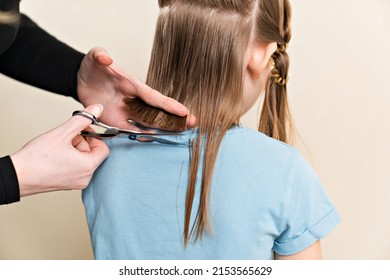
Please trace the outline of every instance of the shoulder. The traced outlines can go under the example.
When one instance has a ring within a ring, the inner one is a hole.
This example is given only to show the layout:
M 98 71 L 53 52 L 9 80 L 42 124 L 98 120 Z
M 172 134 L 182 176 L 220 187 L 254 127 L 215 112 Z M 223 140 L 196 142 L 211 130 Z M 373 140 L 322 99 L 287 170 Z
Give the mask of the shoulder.
M 246 153 L 256 157 L 260 157 L 268 160 L 272 162 L 276 162 L 280 163 L 282 162 L 291 164 L 291 161 L 297 161 L 301 160 L 301 154 L 299 150 L 285 143 L 272 138 L 262 133 L 252 129 L 241 127 L 235 127 L 228 131 L 225 138 L 226 144 L 231 148 L 240 150 L 240 152 Z
M 252 141 L 258 143 L 260 143 L 269 147 L 281 150 L 285 150 L 293 152 L 299 151 L 295 148 L 285 143 L 275 139 L 266 135 L 265 134 L 253 129 L 242 127 L 236 127 L 229 130 L 226 135 L 230 137 L 240 138 L 245 141 Z
M 226 147 L 225 145 L 226 154 L 229 154 L 235 163 L 244 166 L 246 170 L 250 170 L 262 177 L 267 177 L 286 192 L 296 192 L 303 193 L 311 191 L 316 192 L 324 192 L 323 188 L 319 178 L 312 167 L 299 150 L 283 142 L 274 139 L 260 132 L 250 129 L 239 127 L 228 132 L 226 139 Z

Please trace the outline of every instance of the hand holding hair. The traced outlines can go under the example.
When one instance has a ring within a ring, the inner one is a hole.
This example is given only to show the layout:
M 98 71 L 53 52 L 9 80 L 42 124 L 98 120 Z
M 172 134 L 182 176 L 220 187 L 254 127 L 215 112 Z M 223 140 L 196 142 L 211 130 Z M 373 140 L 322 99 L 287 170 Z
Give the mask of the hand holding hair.
M 11 156 L 17 175 L 19 183 L 21 197 L 41 193 L 59 190 L 84 189 L 87 186 L 95 170 L 105 159 L 109 155 L 109 150 L 105 143 L 97 139 L 91 138 L 85 139 L 79 135 L 80 131 L 88 128 L 91 123 L 89 120 L 80 116 L 74 116 L 65 123 L 58 127 L 33 139 L 20 150 Z M 103 111 L 103 105 L 94 105 L 86 108 L 85 111 L 89 112 L 98 117 Z
M 79 98 L 83 105 L 87 106 L 98 103 L 103 105 L 105 110 L 99 118 L 107 124 L 126 129 L 135 129 L 128 121 L 129 116 L 134 120 L 138 121 L 137 116 L 133 114 L 123 102 L 123 99 L 127 97 L 131 98 L 138 97 L 145 101 L 149 105 L 162 109 L 170 113 L 180 116 L 187 116 L 187 127 L 192 127 L 195 123 L 195 118 L 187 113 L 190 113 L 185 106 L 173 99 L 165 96 L 148 86 L 132 75 L 128 74 L 115 64 L 104 48 L 93 48 L 87 54 L 81 64 L 78 74 L 78 87 L 77 89 Z

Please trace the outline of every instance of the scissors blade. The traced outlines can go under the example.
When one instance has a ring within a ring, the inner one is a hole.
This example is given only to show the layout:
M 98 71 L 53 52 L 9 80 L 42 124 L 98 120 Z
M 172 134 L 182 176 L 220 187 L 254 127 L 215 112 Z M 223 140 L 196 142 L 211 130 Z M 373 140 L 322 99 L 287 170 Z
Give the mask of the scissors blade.
M 113 133 L 105 133 L 107 132 L 102 133 L 91 131 L 82 131 L 81 130 L 80 135 L 85 137 L 102 138 L 112 138 L 117 137 L 120 135 Z
M 115 137 L 122 134 L 136 136 L 157 136 L 180 135 L 180 132 L 149 132 L 151 133 L 145 132 L 132 130 L 122 129 L 112 126 L 110 126 L 100 121 L 92 114 L 88 112 L 80 110 L 73 112 L 72 116 L 76 116 L 76 115 L 84 117 L 90 119 L 93 125 L 99 126 L 106 129 L 107 130 L 103 133 L 98 133 L 94 132 L 84 131 L 82 133 L 83 136 L 98 137 L 106 138 Z
M 91 137 L 101 139 L 124 138 L 126 138 L 134 141 L 145 142 L 157 142 L 165 144 L 183 145 L 188 146 L 187 142 L 183 143 L 183 142 L 158 137 L 158 136 L 165 135 L 178 135 L 176 134 L 165 134 L 139 133 L 137 132 L 136 134 L 130 133 L 119 133 L 119 134 L 107 132 L 103 133 L 94 132 L 90 131 L 83 131 L 79 134 L 86 137 Z
M 111 131 L 109 130 L 103 133 L 88 131 L 82 131 L 81 130 L 80 135 L 88 137 L 101 138 L 127 138 L 135 138 L 148 137 L 148 138 L 159 135 L 160 134 L 145 133 L 145 134 L 140 132 L 138 133 L 129 132 L 125 133 L 125 132 L 118 133 L 115 131 Z

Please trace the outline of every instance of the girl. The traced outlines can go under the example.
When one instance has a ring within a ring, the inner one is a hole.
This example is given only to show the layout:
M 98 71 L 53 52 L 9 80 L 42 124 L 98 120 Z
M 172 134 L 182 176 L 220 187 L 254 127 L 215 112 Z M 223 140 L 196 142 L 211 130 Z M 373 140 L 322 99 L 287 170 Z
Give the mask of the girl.
M 197 118 L 197 128 L 174 136 L 165 136 L 166 143 L 156 142 L 137 142 L 126 139 L 108 141 L 112 153 L 95 175 L 83 196 L 95 257 L 101 259 L 318 259 L 322 256 L 319 240 L 329 233 L 339 221 L 338 215 L 315 174 L 297 150 L 284 143 L 291 140 L 292 126 L 287 101 L 287 88 L 289 59 L 286 50 L 291 37 L 290 22 L 290 6 L 287 0 L 159 0 L 160 11 L 147 79 L 149 85 L 186 105 Z M 149 106 L 137 99 L 125 99 L 126 103 L 131 110 L 144 117 L 143 124 L 156 125 L 171 130 L 184 129 L 186 120 Z M 239 126 L 239 119 L 253 104 L 264 89 L 265 98 L 258 132 Z

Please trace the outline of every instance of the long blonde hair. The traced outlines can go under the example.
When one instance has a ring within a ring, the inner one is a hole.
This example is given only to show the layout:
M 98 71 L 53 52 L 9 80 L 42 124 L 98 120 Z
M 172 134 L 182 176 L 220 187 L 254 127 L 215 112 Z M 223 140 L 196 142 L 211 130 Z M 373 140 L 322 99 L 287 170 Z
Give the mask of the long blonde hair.
M 277 42 L 280 47 L 287 44 L 290 39 L 290 6 L 287 0 L 159 0 L 160 11 L 146 83 L 164 94 L 177 100 L 187 106 L 196 117 L 199 131 L 196 139 L 192 140 L 191 159 L 185 211 L 184 242 L 186 246 L 191 239 L 202 238 L 205 231 L 210 232 L 209 201 L 213 171 L 219 147 L 227 130 L 238 124 L 242 111 L 244 85 L 243 60 L 252 29 L 255 29 L 257 39 L 262 42 Z M 283 141 L 287 141 L 289 114 L 286 95 L 286 85 L 282 85 L 280 77 L 287 78 L 288 64 L 288 55 L 280 49 L 273 56 L 275 68 L 267 84 L 263 109 L 261 115 L 260 130 L 270 136 Z M 125 102 L 133 113 L 141 118 L 143 122 L 150 124 L 159 124 L 160 127 L 171 130 L 182 130 L 185 126 L 185 118 L 178 117 L 156 108 L 149 106 L 140 99 L 126 98 Z M 200 200 L 194 224 L 190 225 L 192 209 L 198 177 L 200 171 Z M 199 166 L 203 157 L 203 165 Z

